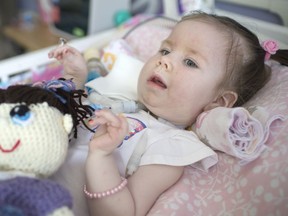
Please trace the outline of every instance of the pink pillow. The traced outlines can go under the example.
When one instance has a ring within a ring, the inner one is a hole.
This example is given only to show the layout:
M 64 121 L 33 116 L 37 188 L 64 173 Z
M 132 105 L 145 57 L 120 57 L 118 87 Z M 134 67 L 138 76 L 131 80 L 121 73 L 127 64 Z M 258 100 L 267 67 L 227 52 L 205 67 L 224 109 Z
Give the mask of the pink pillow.
M 219 152 L 219 163 L 211 169 L 208 173 L 202 172 L 191 167 L 186 167 L 185 172 L 180 181 L 171 188 L 162 194 L 148 214 L 149 216 L 164 215 L 236 215 L 286 215 L 288 211 L 288 189 L 287 185 L 288 177 L 288 122 L 275 121 L 272 126 L 272 133 L 269 138 L 267 143 L 268 149 L 263 152 L 259 158 L 245 166 L 241 166 L 235 158 L 226 154 Z M 263 89 L 244 106 L 260 105 L 264 107 L 272 113 L 288 116 L 288 68 L 272 61 L 268 63 L 272 66 L 272 78 Z
M 219 152 L 219 163 L 210 169 L 208 173 L 195 169 L 190 166 L 185 168 L 185 171 L 181 179 L 175 185 L 160 196 L 148 214 L 149 216 L 170 215 L 182 215 L 180 216 L 194 215 L 286 215 L 288 211 L 288 145 L 288 125 L 287 121 L 274 121 L 270 128 L 271 132 L 266 143 L 268 148 L 255 160 L 248 164 L 243 166 L 239 165 L 238 160 L 227 154 Z M 271 79 L 244 107 L 258 106 L 263 107 L 271 114 L 288 116 L 288 67 L 283 66 L 278 63 L 270 60 L 267 64 L 271 66 L 272 70 L 272 75 Z M 150 23 L 150 27 L 143 25 L 131 33 L 125 38 L 139 56 L 140 59 L 144 61 L 157 51 L 162 40 L 169 35 L 170 30 L 161 25 Z

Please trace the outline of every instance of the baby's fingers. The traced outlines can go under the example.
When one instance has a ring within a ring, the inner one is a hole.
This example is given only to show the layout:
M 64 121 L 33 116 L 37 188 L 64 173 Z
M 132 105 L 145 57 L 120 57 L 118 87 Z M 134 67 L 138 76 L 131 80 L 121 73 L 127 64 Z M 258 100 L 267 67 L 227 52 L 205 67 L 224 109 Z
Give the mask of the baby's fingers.
M 122 143 L 124 139 L 128 132 L 128 123 L 125 117 L 120 115 L 121 116 L 116 116 L 111 112 L 107 110 L 103 111 L 100 111 L 96 112 L 98 117 L 95 118 L 95 124 L 96 122 L 100 124 L 96 131 L 91 141 L 90 142 L 90 151 L 93 151 L 97 149 L 101 149 L 103 151 L 107 154 L 109 154 Z
M 109 110 L 98 110 L 100 111 L 96 111 L 95 114 L 96 118 L 94 120 L 96 124 L 107 124 L 108 126 L 117 127 L 121 127 L 122 123 L 120 118 Z
M 124 135 L 124 136 L 128 134 L 129 130 L 129 127 L 128 122 L 125 116 L 123 115 L 119 115 L 120 125 L 121 125 L 120 128 L 120 133 Z
M 62 60 L 62 59 L 70 54 L 76 54 L 76 53 L 75 49 L 71 47 L 66 45 L 61 45 L 63 46 L 59 46 L 49 52 L 48 55 L 49 58 L 56 58 L 58 60 Z

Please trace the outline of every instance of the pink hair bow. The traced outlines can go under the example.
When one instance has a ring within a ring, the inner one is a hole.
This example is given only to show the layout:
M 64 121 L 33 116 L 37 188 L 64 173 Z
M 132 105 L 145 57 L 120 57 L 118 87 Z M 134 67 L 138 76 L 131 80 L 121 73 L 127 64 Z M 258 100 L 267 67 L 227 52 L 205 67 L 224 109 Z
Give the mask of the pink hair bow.
M 276 41 L 272 40 L 266 40 L 261 43 L 262 48 L 266 51 L 265 58 L 265 60 L 269 60 L 271 56 L 272 55 L 276 53 L 276 52 L 279 48 L 278 43 Z

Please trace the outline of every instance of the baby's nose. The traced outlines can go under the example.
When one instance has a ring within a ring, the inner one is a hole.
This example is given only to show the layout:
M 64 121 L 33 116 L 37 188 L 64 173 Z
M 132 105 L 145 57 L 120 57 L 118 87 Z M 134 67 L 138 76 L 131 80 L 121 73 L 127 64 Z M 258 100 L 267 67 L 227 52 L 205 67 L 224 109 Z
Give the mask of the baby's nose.
M 170 62 L 166 60 L 164 60 L 163 58 L 161 59 L 157 62 L 157 66 L 161 66 L 162 67 L 166 70 L 171 70 L 172 68 L 172 66 Z

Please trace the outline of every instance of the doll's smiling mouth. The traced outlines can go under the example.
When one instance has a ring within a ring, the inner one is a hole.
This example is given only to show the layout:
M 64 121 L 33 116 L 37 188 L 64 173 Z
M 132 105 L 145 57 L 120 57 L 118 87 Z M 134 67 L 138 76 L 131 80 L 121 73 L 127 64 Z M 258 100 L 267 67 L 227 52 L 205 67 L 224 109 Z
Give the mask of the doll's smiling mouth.
M 17 140 L 17 141 L 13 146 L 11 149 L 4 149 L 0 144 L 0 151 L 2 151 L 4 153 L 11 153 L 12 152 L 20 145 L 21 141 L 19 140 Z
M 166 89 L 167 87 L 165 83 L 164 83 L 160 77 L 156 76 L 152 76 L 148 81 L 151 83 L 152 83 L 157 86 L 159 86 L 161 88 Z

